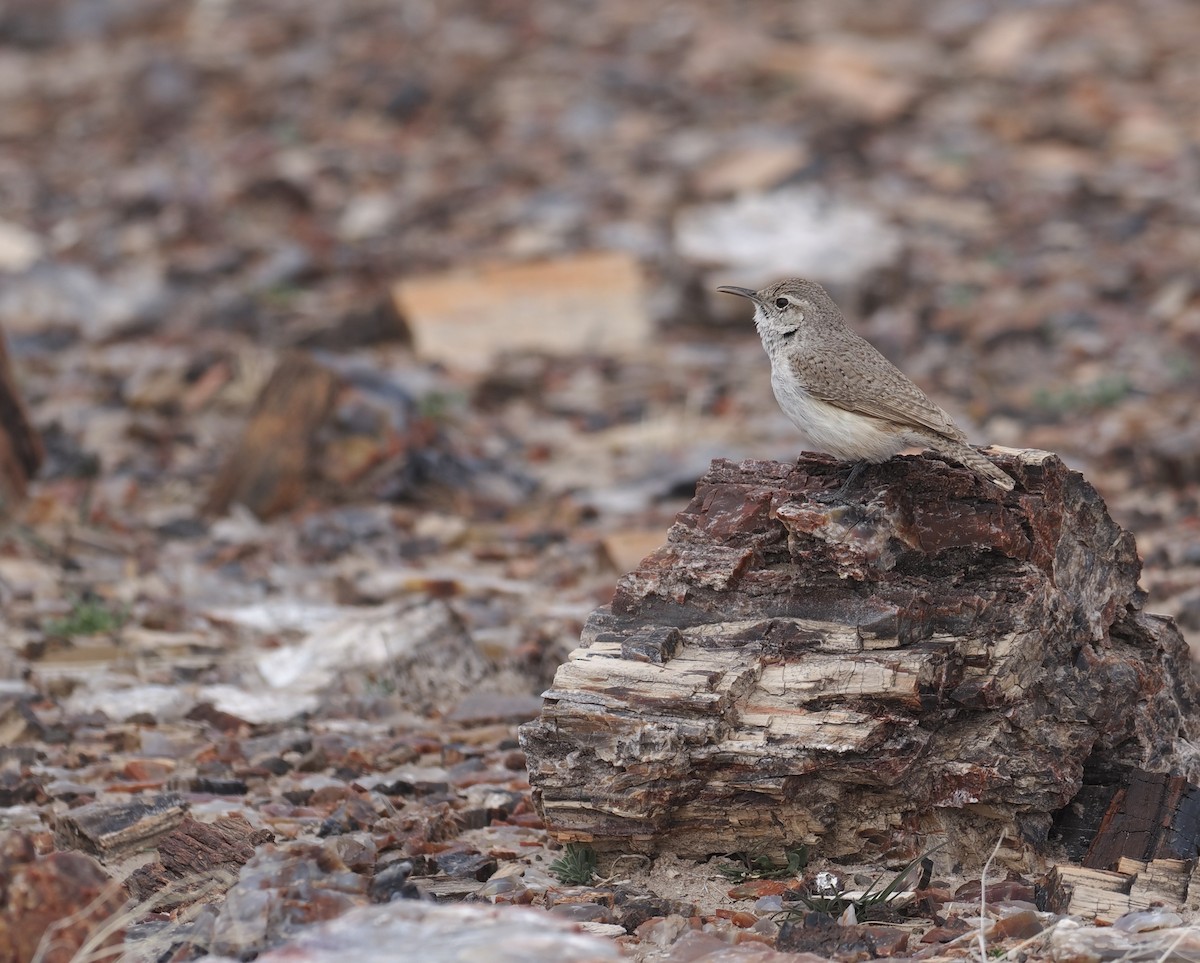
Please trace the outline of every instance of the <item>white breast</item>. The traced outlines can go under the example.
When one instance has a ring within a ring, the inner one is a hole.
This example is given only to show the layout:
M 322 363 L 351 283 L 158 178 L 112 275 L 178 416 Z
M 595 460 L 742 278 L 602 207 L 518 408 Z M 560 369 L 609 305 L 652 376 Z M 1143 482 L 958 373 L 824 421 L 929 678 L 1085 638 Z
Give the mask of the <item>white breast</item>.
M 879 420 L 840 409 L 809 395 L 794 378 L 780 377 L 777 367 L 773 366 L 771 383 L 778 404 L 791 421 L 807 436 L 815 450 L 848 461 L 883 462 L 911 444 L 905 433 L 896 431 Z

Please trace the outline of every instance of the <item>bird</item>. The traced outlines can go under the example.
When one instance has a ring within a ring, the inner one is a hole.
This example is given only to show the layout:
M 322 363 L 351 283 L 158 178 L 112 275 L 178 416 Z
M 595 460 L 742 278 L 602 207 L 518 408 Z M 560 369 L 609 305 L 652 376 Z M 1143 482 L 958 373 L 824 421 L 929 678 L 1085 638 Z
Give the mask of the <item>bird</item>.
M 831 296 L 816 282 L 792 277 L 757 290 L 725 285 L 716 290 L 751 300 L 755 307 L 754 321 L 770 363 L 772 391 L 781 409 L 820 451 L 853 464 L 847 479 L 830 498 L 841 499 L 867 464 L 880 464 L 907 447 L 929 448 L 969 468 L 1000 489 L 1012 491 L 1014 480 L 966 442 L 966 435 L 941 408 L 871 344 L 851 329 Z

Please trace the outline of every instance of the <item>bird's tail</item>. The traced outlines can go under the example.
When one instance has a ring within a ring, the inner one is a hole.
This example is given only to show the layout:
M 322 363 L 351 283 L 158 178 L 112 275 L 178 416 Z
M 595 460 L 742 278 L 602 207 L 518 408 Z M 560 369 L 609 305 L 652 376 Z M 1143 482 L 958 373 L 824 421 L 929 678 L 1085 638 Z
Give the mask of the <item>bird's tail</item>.
M 1011 491 L 1015 486 L 1014 480 L 1006 473 L 997 467 L 986 457 L 975 449 L 963 443 L 940 436 L 927 436 L 925 440 L 931 449 L 950 458 L 971 469 L 1005 491 Z

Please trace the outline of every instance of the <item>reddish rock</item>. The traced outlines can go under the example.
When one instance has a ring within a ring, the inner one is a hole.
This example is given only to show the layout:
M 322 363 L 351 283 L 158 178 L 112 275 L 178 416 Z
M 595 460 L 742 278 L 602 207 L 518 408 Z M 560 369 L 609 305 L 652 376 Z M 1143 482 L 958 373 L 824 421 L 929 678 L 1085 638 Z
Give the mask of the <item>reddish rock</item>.
M 771 895 L 782 895 L 793 881 L 760 879 L 747 881 L 736 886 L 729 890 L 728 895 L 731 899 L 755 899 Z
M 120 911 L 126 899 L 125 889 L 107 874 L 94 859 L 81 853 L 57 852 L 38 857 L 30 836 L 20 833 L 9 833 L 0 838 L 0 963 L 27 963 L 34 958 L 46 936 L 45 950 L 38 963 L 68 963 L 100 927 L 112 920 Z M 123 938 L 124 926 L 117 926 L 107 936 L 99 937 L 95 948 L 119 946 Z
M 134 759 L 127 762 L 122 770 L 123 777 L 133 783 L 137 784 L 139 788 L 157 787 L 167 779 L 175 769 L 175 764 L 168 760 Z
M 948 920 L 944 925 L 927 930 L 921 937 L 921 943 L 947 943 L 956 939 L 971 928 L 967 922 L 955 917 Z
M 1003 917 L 995 923 L 989 934 L 989 938 L 995 941 L 1010 939 L 1027 939 L 1041 933 L 1046 929 L 1046 925 L 1042 920 L 1038 912 L 1031 909 L 1024 909 Z
M 1033 903 L 1036 899 L 1036 891 L 1033 883 L 1020 879 L 988 881 L 986 895 L 988 903 L 1019 900 Z M 976 902 L 980 901 L 982 884 L 980 880 L 971 880 L 961 885 L 955 892 L 953 898 L 957 902 Z
M 717 909 L 715 913 L 716 917 L 730 921 L 734 926 L 745 929 L 751 927 L 758 921 L 758 917 L 752 913 L 727 909 Z

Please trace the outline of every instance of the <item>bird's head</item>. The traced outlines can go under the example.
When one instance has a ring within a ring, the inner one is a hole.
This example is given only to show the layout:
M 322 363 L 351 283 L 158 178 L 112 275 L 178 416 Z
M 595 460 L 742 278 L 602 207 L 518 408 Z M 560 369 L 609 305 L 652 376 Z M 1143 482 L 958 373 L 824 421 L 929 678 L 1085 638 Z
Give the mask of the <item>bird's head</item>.
M 755 304 L 755 324 L 764 343 L 785 341 L 795 335 L 807 321 L 810 325 L 815 318 L 838 310 L 825 290 L 818 284 L 808 280 L 794 278 L 780 281 L 756 291 L 736 286 L 720 286 L 718 291 L 746 298 Z

